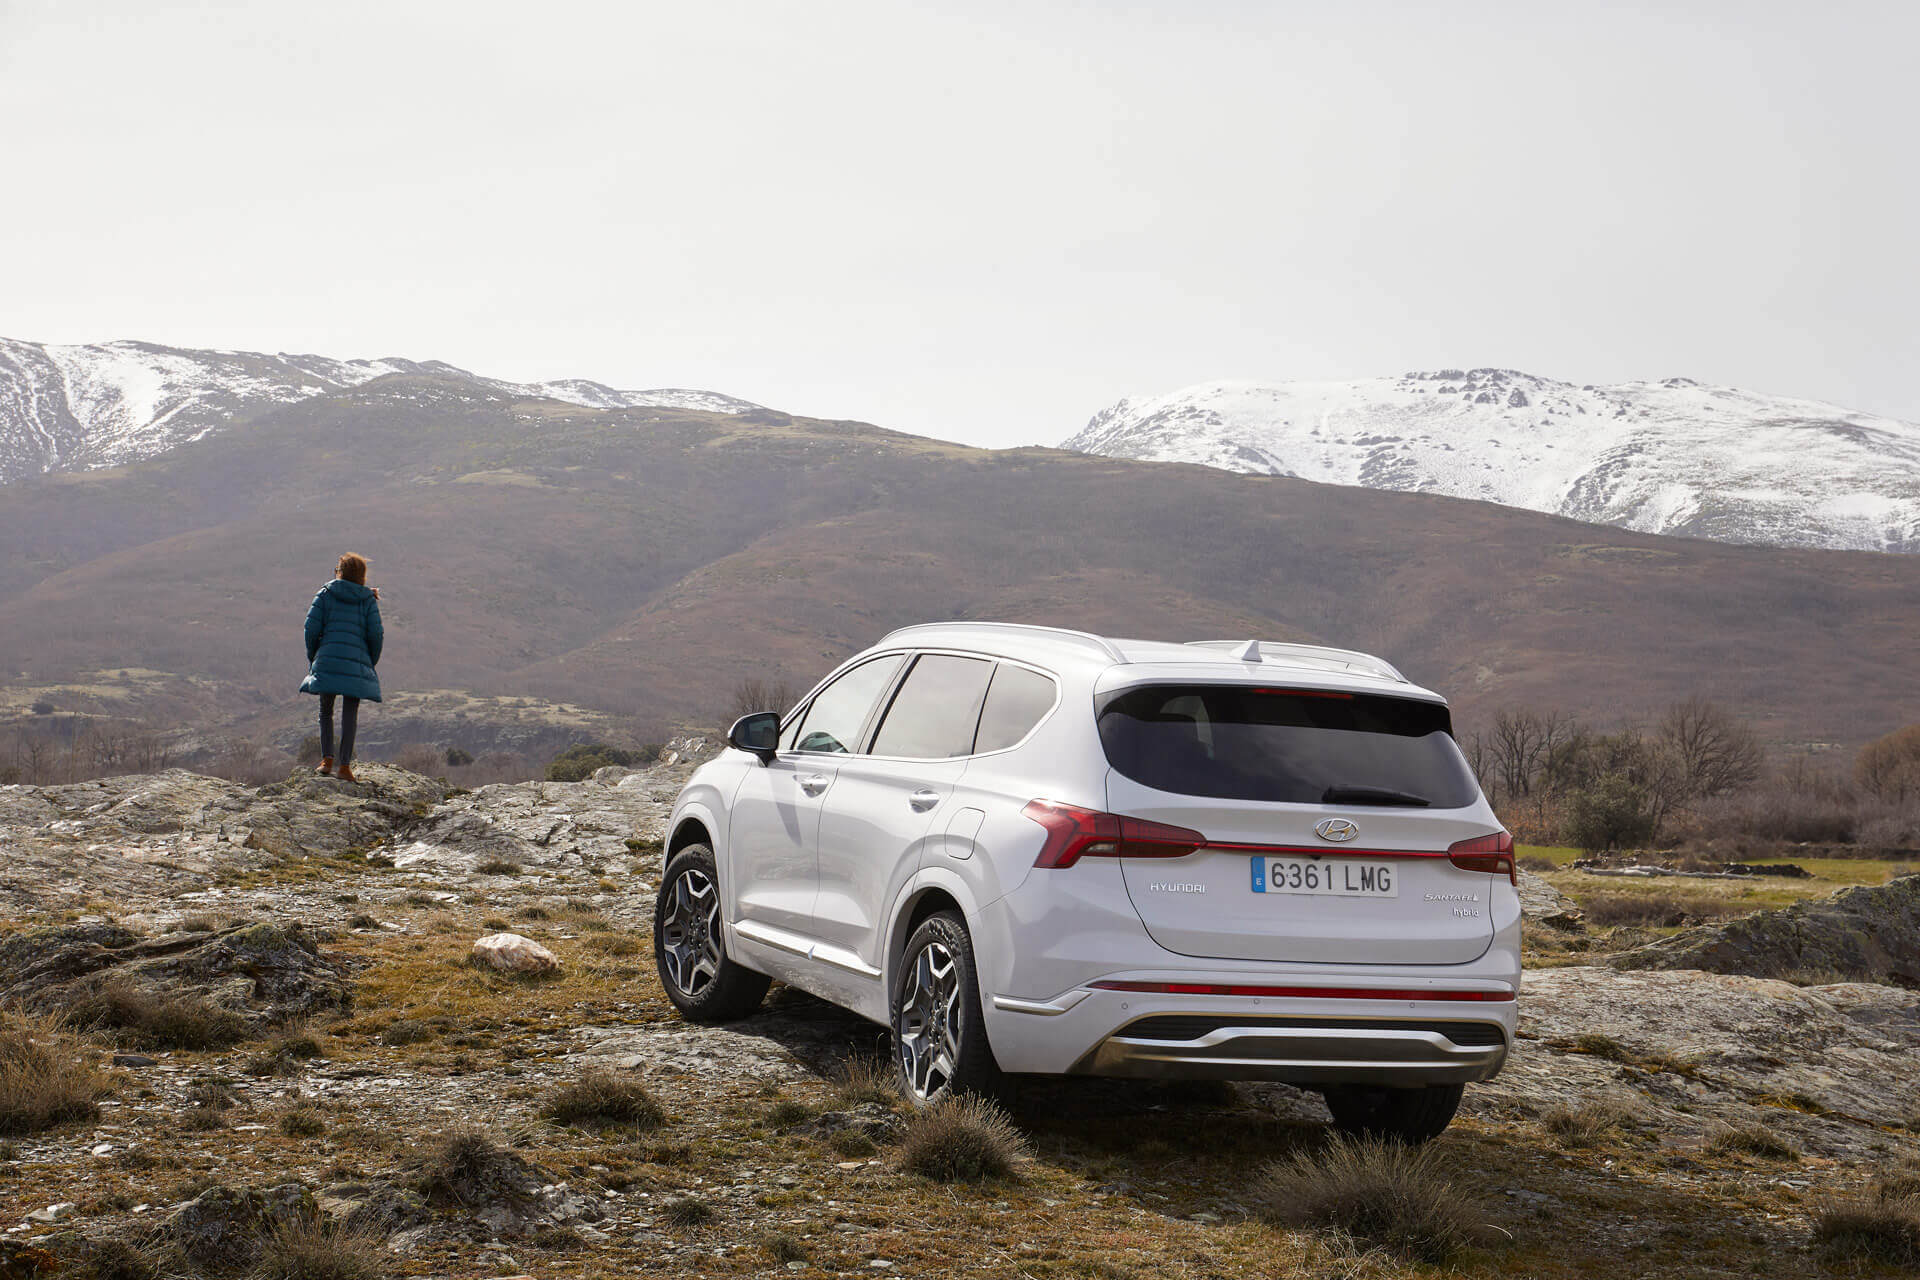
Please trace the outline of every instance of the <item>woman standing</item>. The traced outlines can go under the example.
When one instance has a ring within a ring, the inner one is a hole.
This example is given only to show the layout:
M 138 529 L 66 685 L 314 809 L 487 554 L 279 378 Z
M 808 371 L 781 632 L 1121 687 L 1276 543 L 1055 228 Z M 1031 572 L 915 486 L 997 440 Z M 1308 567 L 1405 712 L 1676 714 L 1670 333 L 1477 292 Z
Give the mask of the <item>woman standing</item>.
M 350 768 L 360 701 L 381 701 L 381 690 L 376 669 L 382 651 L 384 634 L 378 603 L 378 589 L 366 587 L 367 561 L 357 554 L 346 554 L 339 559 L 335 579 L 322 588 L 313 599 L 305 621 L 305 640 L 310 669 L 300 691 L 320 695 L 321 774 L 335 773 L 333 712 L 336 696 L 344 699 L 341 716 L 337 777 L 356 782 Z

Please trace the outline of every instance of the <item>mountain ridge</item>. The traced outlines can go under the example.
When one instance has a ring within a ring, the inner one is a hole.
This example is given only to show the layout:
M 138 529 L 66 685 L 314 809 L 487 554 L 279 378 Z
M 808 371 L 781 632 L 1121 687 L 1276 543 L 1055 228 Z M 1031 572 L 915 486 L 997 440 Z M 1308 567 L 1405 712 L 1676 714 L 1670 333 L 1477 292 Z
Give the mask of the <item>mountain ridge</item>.
M 1640 531 L 1740 543 L 1920 553 L 1920 425 L 1815 402 L 1708 385 L 1688 378 L 1578 386 L 1504 368 L 1408 373 L 1399 377 L 1312 383 L 1208 382 L 1160 396 L 1126 398 L 1097 413 L 1062 448 L 1136 460 L 1195 463 L 1233 471 L 1397 491 L 1441 493 Z
M 177 348 L 132 339 L 93 344 L 48 344 L 0 338 L 0 485 L 34 474 L 112 466 L 158 456 L 226 427 L 251 414 L 402 373 L 453 378 L 514 398 L 551 399 L 591 408 L 667 407 L 725 413 L 752 412 L 761 406 L 715 392 L 678 388 L 623 390 L 581 378 L 519 384 L 478 374 L 441 361 L 417 361 L 395 357 L 344 360 L 322 355 Z

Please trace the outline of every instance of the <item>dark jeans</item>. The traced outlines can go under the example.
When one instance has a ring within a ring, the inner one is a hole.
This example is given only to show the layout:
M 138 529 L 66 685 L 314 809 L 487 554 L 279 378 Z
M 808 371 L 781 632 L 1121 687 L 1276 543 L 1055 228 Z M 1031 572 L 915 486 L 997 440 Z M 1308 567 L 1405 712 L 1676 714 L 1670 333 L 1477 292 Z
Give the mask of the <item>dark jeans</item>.
M 336 758 L 340 764 L 347 764 L 351 759 L 357 725 L 357 714 L 361 699 L 354 697 L 343 697 L 339 754 L 335 757 L 333 726 L 334 694 L 320 694 L 320 723 L 321 755 L 327 758 Z

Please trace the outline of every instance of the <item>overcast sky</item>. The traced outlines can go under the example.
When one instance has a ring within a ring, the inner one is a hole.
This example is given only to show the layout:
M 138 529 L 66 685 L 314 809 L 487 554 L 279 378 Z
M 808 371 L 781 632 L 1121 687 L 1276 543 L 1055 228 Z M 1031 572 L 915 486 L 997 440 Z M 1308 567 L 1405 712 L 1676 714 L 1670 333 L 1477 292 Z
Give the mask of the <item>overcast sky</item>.
M 1213 378 L 1328 379 L 1494 364 L 1584 383 L 1684 375 L 1920 420 L 1920 166 L 1914 162 L 1920 3 L 1429 3 L 994 2 L 247 4 L 0 0 L 0 334 L 66 343 L 130 336 L 179 345 L 443 359 L 496 376 L 711 388 L 792 410 L 989 444 L 1057 442 L 1111 401 Z

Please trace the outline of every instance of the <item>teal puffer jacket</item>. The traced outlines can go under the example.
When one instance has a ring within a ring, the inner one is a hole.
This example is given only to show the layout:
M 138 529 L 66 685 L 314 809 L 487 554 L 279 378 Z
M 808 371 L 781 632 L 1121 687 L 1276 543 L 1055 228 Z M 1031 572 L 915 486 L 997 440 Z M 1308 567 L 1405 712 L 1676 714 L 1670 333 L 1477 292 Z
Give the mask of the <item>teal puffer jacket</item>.
M 305 640 L 310 669 L 300 691 L 315 694 L 333 694 L 380 702 L 381 689 L 376 670 L 383 646 L 384 633 L 377 599 L 369 587 L 336 578 L 316 593 L 305 620 Z

